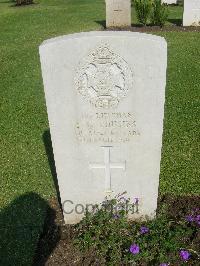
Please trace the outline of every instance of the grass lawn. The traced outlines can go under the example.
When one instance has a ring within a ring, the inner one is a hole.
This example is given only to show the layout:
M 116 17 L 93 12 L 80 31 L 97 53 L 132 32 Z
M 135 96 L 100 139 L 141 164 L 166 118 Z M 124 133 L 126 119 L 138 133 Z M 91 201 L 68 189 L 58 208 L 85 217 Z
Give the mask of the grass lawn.
M 105 20 L 104 0 L 42 0 L 31 6 L 19 7 L 14 7 L 12 2 L 0 0 L 0 79 L 1 111 L 0 130 L 1 134 L 0 143 L 1 153 L 0 206 L 2 210 L 0 217 L 0 228 L 5 237 L 1 237 L 10 252 L 10 258 L 16 261 L 16 265 L 29 265 L 31 261 L 38 235 L 44 220 L 47 204 L 46 200 L 55 195 L 55 188 L 44 143 L 46 133 L 49 127 L 48 123 L 41 75 L 38 48 L 42 41 L 52 37 L 75 32 L 97 30 L 102 29 L 102 24 Z M 177 195 L 187 195 L 200 194 L 199 172 L 198 168 L 199 160 L 199 107 L 200 87 L 200 34 L 196 32 L 159 32 L 155 33 L 165 37 L 168 43 L 168 66 L 166 98 L 164 132 L 160 182 L 160 194 L 171 193 Z M 170 15 L 168 24 L 175 22 L 179 24 L 182 17 L 182 7 L 170 7 Z M 23 233 L 10 230 L 13 226 L 22 225 L 36 226 Z M 133 24 L 137 22 L 133 11 Z M 11 265 L 11 263 L 3 261 L 3 265 Z M 12 241 L 13 233 L 17 242 Z M 6 257 L 2 254 L 0 262 Z M 5 235 L 10 232 L 10 239 Z M 28 236 L 30 230 L 33 234 Z M 23 245 L 19 244 L 23 241 Z

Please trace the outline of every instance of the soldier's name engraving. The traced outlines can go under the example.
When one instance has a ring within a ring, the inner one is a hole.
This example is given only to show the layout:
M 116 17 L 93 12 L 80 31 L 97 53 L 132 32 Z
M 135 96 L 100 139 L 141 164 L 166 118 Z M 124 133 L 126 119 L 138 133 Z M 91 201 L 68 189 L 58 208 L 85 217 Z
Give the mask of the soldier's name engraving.
M 136 121 L 134 115 L 130 112 L 98 112 L 94 113 L 85 113 L 81 115 L 80 119 L 76 122 L 75 126 L 76 136 L 78 141 L 86 143 L 95 142 L 102 142 L 106 143 L 119 142 L 129 142 L 135 137 L 140 135 L 136 125 Z

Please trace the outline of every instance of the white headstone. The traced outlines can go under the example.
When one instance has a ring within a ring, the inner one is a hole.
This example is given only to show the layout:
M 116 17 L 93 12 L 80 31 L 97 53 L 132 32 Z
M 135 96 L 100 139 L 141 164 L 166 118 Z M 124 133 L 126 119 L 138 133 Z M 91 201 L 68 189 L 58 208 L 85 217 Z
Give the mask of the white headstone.
M 183 22 L 183 26 L 200 26 L 200 0 L 184 0 L 184 7 Z
M 169 4 L 167 5 L 173 4 L 177 4 L 178 2 L 178 0 L 162 0 L 162 3 Z
M 159 180 L 163 124 L 166 76 L 167 58 L 167 46 L 164 38 L 148 34 L 125 32 L 94 32 L 75 34 L 60 37 L 46 41 L 40 46 L 40 55 L 47 108 L 61 198 L 64 209 L 65 222 L 69 224 L 79 222 L 84 214 L 80 214 L 83 205 L 101 203 L 107 196 L 112 197 L 125 191 L 131 199 L 139 198 L 139 213 L 129 216 L 132 218 L 146 215 L 153 217 L 156 212 Z
M 131 26 L 131 0 L 106 0 L 106 27 L 124 27 Z

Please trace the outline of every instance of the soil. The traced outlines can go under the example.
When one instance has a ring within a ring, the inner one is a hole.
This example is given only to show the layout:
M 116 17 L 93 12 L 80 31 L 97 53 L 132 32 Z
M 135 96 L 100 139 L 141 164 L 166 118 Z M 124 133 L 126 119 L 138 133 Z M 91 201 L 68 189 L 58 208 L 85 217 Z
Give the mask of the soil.
M 121 28 L 108 28 L 104 30 L 117 31 L 122 31 L 127 30 L 125 31 L 140 32 L 175 32 L 200 32 L 200 27 L 190 26 L 185 27 L 181 26 L 174 25 L 172 26 L 166 26 L 162 27 L 156 26 L 136 26 Z
M 75 234 L 73 226 L 68 225 L 64 225 L 63 217 L 60 206 L 56 198 L 52 198 L 49 202 L 49 209 L 47 212 L 47 216 L 44 225 L 43 232 L 40 237 L 35 255 L 33 266 L 43 266 L 41 265 L 49 266 L 69 266 L 73 265 L 78 266 L 80 265 L 85 266 L 106 265 L 104 261 L 97 256 L 93 250 L 87 252 L 83 254 L 73 245 L 72 241 Z M 200 208 L 200 196 L 183 196 L 177 197 L 170 195 L 166 195 L 159 199 L 158 208 L 158 213 L 164 203 L 167 207 L 167 211 L 168 217 L 177 220 L 189 214 L 194 209 Z M 197 242 L 200 238 L 200 235 L 197 236 Z M 139 265 L 142 266 L 143 264 Z
M 43 266 L 41 265 L 50 266 L 70 266 L 74 265 L 78 266 L 80 265 L 84 266 L 93 265 L 105 265 L 102 261 L 96 257 L 94 251 L 89 251 L 83 255 L 75 246 L 74 248 L 72 241 L 75 234 L 73 226 L 65 225 L 64 222 L 62 212 L 57 198 L 52 198 L 49 202 L 49 208 L 47 211 L 47 215 L 44 223 L 43 232 L 40 237 L 36 251 L 34 259 L 33 266 Z

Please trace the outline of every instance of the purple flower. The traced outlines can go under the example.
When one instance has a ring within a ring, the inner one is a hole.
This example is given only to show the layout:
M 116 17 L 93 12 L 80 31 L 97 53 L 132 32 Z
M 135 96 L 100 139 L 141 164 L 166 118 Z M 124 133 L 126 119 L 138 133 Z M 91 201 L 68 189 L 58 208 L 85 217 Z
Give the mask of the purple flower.
M 145 234 L 149 232 L 149 228 L 148 228 L 144 226 L 143 225 L 140 229 L 140 233 L 143 234 Z
M 138 204 L 139 202 L 139 198 L 135 197 L 137 198 L 134 198 L 134 204 Z
M 120 217 L 120 215 L 118 214 L 114 214 L 113 217 L 115 219 L 119 219 Z
M 180 256 L 182 260 L 187 261 L 190 257 L 190 253 L 186 250 L 181 250 L 180 252 Z
M 130 252 L 135 255 L 136 253 L 137 255 L 140 251 L 140 249 L 138 245 L 136 244 L 132 244 L 130 247 Z
M 200 222 L 200 215 L 197 215 L 195 220 L 198 222 Z
M 194 217 L 192 215 L 188 215 L 187 217 L 186 215 L 186 221 L 189 222 L 193 222 L 194 221 Z
M 119 198 L 120 201 L 122 201 L 126 202 L 128 200 L 124 197 Z
M 162 263 L 158 266 L 168 266 L 170 264 Z

